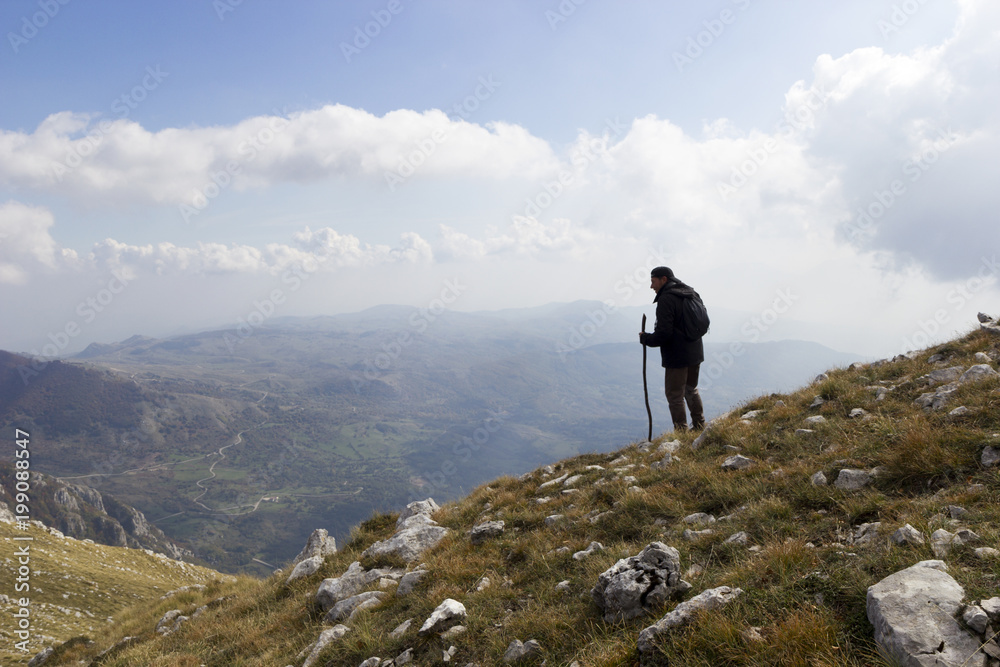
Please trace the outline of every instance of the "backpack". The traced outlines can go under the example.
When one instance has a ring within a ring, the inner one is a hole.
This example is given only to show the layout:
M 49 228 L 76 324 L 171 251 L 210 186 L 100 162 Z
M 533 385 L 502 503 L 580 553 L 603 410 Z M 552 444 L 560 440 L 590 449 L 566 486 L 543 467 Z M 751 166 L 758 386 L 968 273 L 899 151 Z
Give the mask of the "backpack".
M 678 326 L 681 333 L 687 341 L 693 342 L 701 338 L 709 331 L 710 321 L 705 305 L 697 293 L 692 290 L 688 293 L 680 294 L 682 302 L 681 315 L 681 321 Z

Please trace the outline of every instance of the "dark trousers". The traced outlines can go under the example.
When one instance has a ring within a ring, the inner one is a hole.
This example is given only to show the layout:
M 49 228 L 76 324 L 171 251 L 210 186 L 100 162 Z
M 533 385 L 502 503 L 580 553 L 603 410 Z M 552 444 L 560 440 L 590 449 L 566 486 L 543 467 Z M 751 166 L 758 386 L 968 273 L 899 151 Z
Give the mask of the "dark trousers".
M 697 386 L 699 377 L 700 364 L 684 368 L 665 368 L 665 391 L 671 416 L 675 430 L 687 430 L 687 418 L 685 408 L 685 402 L 691 414 L 693 428 L 701 428 L 705 425 L 703 405 Z

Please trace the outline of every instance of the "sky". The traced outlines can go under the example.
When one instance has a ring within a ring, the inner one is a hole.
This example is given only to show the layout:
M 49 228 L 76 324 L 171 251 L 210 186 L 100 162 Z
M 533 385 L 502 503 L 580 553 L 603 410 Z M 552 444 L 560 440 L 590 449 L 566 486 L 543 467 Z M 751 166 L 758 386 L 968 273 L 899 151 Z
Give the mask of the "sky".
M 649 269 L 664 264 L 697 290 L 719 321 L 715 341 L 755 342 L 793 336 L 876 359 L 927 346 L 973 329 L 979 310 L 999 316 L 1000 186 L 1000 4 L 992 0 L 843 0 L 839 2 L 586 0 L 508 0 L 502 3 L 387 0 L 348 2 L 237 0 L 124 1 L 6 0 L 0 6 L 0 317 L 0 348 L 48 359 L 135 335 L 166 336 L 213 328 L 257 328 L 275 317 L 338 314 L 383 304 L 474 312 L 585 300 L 602 301 L 606 310 L 650 304 Z

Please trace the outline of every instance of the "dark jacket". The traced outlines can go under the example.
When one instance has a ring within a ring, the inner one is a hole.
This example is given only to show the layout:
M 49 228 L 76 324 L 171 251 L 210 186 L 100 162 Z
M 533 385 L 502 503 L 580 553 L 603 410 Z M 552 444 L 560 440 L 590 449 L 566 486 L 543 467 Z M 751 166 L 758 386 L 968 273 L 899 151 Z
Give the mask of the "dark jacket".
M 654 331 L 645 335 L 642 340 L 647 346 L 660 348 L 663 368 L 683 368 L 697 365 L 704 361 L 704 352 L 702 340 L 688 341 L 683 335 L 680 328 L 680 319 L 682 315 L 682 301 L 685 294 L 696 294 L 692 288 L 679 280 L 673 279 L 659 290 L 654 300 L 657 304 Z

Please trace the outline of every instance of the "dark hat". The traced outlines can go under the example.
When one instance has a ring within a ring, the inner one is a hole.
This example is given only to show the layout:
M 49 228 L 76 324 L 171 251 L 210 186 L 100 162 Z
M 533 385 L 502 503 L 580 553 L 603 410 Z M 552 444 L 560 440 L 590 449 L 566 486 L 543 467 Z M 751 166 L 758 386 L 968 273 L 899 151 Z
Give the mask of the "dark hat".
M 664 278 L 673 279 L 674 275 L 673 271 L 669 268 L 664 266 L 660 266 L 651 270 L 651 278 Z

